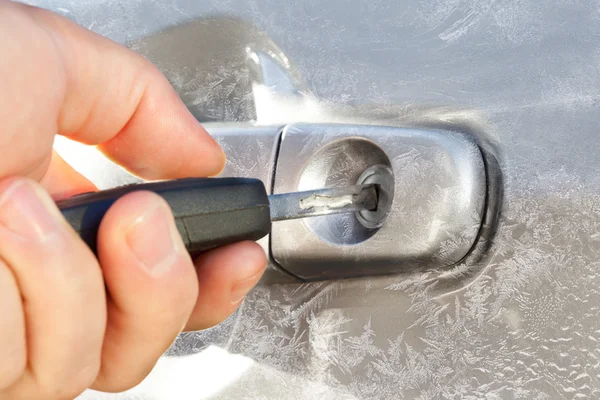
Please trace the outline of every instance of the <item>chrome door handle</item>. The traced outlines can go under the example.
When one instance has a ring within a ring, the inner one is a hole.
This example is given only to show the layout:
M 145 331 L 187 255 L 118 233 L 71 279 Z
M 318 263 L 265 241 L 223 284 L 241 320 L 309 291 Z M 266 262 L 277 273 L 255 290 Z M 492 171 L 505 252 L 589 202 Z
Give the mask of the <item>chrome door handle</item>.
M 447 268 L 461 261 L 477 242 L 485 211 L 487 189 L 484 159 L 475 140 L 468 134 L 441 130 L 341 124 L 292 124 L 281 127 L 215 126 L 207 125 L 211 133 L 222 145 L 230 159 L 223 176 L 249 176 L 261 178 L 274 194 L 364 183 L 367 178 L 381 185 L 380 213 L 361 217 L 353 214 L 325 216 L 302 220 L 284 221 L 274 225 L 270 237 L 260 242 L 270 255 L 273 266 L 303 280 L 327 279 L 406 272 L 424 268 Z

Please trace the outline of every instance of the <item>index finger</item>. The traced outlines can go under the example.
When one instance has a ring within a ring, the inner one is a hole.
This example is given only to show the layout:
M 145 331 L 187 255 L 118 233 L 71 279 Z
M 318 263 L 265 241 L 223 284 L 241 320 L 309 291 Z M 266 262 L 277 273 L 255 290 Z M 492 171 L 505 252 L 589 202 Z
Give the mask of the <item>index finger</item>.
M 162 73 L 147 60 L 135 52 L 81 27 L 65 18 L 37 8 L 27 8 L 36 20 L 45 27 L 56 43 L 64 64 L 66 80 L 66 91 L 58 118 L 58 133 L 83 143 L 97 145 L 111 159 L 142 178 L 153 179 L 179 178 L 194 176 L 210 176 L 218 174 L 224 166 L 225 156 L 219 145 L 214 141 L 187 109 Z

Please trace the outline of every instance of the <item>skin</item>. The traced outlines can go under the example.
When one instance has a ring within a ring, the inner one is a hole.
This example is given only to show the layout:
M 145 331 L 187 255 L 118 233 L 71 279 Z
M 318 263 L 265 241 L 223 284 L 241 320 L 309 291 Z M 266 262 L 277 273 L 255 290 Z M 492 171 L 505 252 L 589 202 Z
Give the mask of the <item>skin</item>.
M 108 157 L 136 175 L 150 180 L 217 175 L 226 162 L 222 150 L 187 110 L 162 74 L 144 58 L 49 11 L 0 0 L 0 271 L 0 399 L 72 399 L 87 388 L 111 392 L 126 390 L 141 382 L 181 331 L 204 329 L 221 322 L 231 314 L 265 271 L 265 254 L 255 242 L 244 242 L 210 251 L 194 261 L 186 253 L 167 204 L 152 192 L 134 192 L 120 199 L 109 210 L 100 227 L 97 259 L 64 221 L 53 201 L 95 189 L 94 185 L 70 167 L 52 148 L 55 133 L 88 144 L 97 145 Z

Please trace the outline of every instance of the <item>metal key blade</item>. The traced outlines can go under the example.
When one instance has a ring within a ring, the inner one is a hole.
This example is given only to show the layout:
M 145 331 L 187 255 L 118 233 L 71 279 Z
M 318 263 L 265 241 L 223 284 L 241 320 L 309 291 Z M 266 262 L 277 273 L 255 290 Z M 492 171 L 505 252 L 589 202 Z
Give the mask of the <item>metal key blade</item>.
M 343 188 L 332 188 L 301 192 L 297 192 L 281 194 L 277 194 L 269 196 L 271 217 L 271 221 L 277 221 L 294 219 L 349 212 L 354 212 L 364 210 L 375 210 L 377 207 L 377 194 L 376 185 L 357 185 Z

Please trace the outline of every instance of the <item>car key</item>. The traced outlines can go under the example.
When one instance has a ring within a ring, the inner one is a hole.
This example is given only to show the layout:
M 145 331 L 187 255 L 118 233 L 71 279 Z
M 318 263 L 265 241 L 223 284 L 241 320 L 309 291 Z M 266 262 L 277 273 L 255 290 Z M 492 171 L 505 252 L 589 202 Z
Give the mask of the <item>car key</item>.
M 244 240 L 256 241 L 270 233 L 272 221 L 277 221 L 347 212 L 357 212 L 363 210 L 375 210 L 377 206 L 377 185 L 361 185 L 273 195 L 268 196 L 264 184 L 259 179 L 239 178 L 189 178 L 176 180 L 130 185 L 113 189 L 79 195 L 57 203 L 63 215 L 95 254 L 98 228 L 104 215 L 115 201 L 122 196 L 133 191 L 151 191 L 157 193 L 167 201 L 174 215 L 177 228 L 189 253 L 195 255 L 202 251 Z

